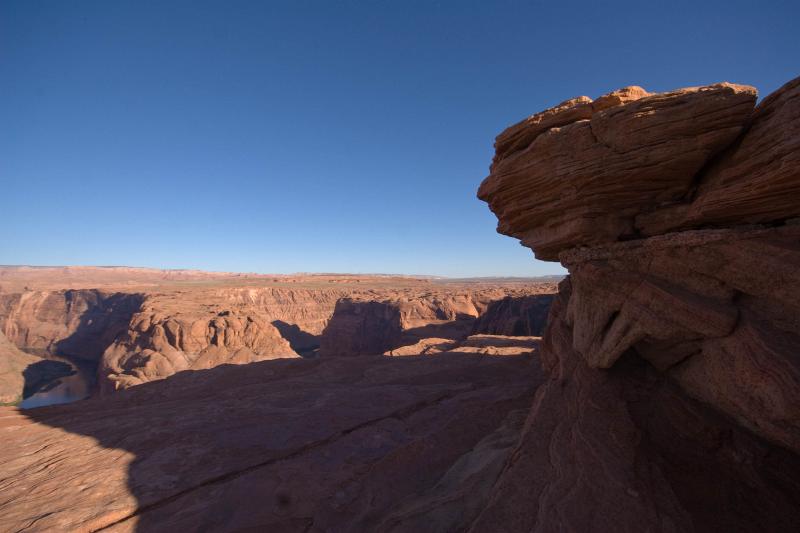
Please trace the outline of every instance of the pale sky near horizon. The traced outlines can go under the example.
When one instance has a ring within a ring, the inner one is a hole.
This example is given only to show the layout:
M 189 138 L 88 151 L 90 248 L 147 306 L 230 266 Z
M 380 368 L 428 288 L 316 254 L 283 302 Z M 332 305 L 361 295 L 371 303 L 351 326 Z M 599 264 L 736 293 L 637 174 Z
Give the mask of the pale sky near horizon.
M 537 261 L 516 240 L 496 234 L 496 218 L 474 194 L 489 168 L 494 135 L 526 116 L 579 94 L 593 97 L 632 83 L 653 91 L 725 81 L 756 85 L 762 97 L 800 73 L 799 2 L 614 2 L 234 1 L 2 1 L 0 10 L 0 264 L 71 265 L 119 265 L 274 273 L 305 272 L 372 272 L 467 276 L 530 276 L 563 273 L 559 265 Z

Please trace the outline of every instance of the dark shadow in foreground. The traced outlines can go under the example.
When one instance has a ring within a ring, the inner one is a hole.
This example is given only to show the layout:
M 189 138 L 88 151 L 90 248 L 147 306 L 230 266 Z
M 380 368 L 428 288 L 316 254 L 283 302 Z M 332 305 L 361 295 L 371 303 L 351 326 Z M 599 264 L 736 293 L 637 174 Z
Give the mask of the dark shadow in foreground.
M 442 530 L 467 526 L 484 505 L 491 483 L 500 473 L 518 435 L 534 393 L 544 376 L 532 358 L 459 355 L 395 358 L 370 356 L 341 358 L 283 359 L 185 372 L 108 396 L 71 404 L 21 411 L 29 420 L 71 433 L 53 432 L 27 426 L 37 442 L 26 442 L 24 428 L 10 433 L 9 450 L 19 450 L 13 461 L 31 462 L 19 470 L 16 481 L 0 470 L 7 482 L 0 500 L 0 509 L 19 508 L 22 500 L 37 501 L 39 506 L 17 522 L 0 522 L 5 528 L 34 521 L 39 529 L 104 529 L 112 526 L 140 531 L 177 531 Z M 90 436 L 97 444 L 89 444 L 79 436 Z

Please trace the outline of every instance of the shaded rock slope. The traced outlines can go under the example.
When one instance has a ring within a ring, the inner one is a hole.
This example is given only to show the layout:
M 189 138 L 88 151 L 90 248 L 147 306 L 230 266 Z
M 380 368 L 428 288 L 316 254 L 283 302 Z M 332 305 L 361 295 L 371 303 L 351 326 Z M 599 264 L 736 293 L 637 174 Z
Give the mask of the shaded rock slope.
M 543 377 L 539 366 L 526 356 L 496 357 L 459 353 L 420 357 L 362 357 L 274 360 L 177 374 L 169 379 L 140 385 L 105 398 L 26 411 L 0 407 L 0 531 L 54 531 L 407 531 L 434 532 L 463 530 L 477 517 L 519 436 L 533 393 Z
M 499 217 L 498 230 L 521 239 L 539 258 L 561 261 L 569 270 L 550 315 L 540 358 L 551 378 L 539 389 L 521 441 L 472 531 L 796 531 L 800 522 L 800 226 L 800 82 L 797 78 L 755 106 L 755 91 L 749 87 L 724 84 L 651 95 L 639 88 L 626 88 L 593 101 L 582 97 L 533 116 L 498 136 L 496 158 L 478 193 Z

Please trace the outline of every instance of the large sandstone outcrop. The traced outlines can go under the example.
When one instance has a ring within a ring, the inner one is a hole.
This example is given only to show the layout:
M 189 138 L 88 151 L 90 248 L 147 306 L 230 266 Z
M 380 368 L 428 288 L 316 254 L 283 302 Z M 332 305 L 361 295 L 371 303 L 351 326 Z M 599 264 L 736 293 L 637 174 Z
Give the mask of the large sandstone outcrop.
M 602 243 L 637 236 L 636 217 L 671 202 L 684 198 L 696 181 L 696 175 L 712 158 L 735 140 L 746 125 L 756 100 L 755 88 L 728 83 L 652 95 L 639 88 L 627 88 L 601 97 L 593 102 L 585 97 L 567 101 L 553 109 L 535 115 L 499 135 L 496 146 L 497 152 L 488 178 L 481 184 L 478 195 L 488 203 L 499 219 L 498 231 L 520 239 L 525 246 L 531 247 L 539 259 L 556 260 L 559 252 L 579 245 Z
M 162 315 L 150 308 L 146 308 L 132 319 L 129 330 L 112 344 L 105 352 L 99 369 L 101 391 L 106 392 L 164 378 L 184 370 L 206 369 L 222 364 L 243 364 L 263 360 L 286 357 L 299 357 L 292 349 L 288 341 L 283 338 L 276 327 L 256 314 L 241 315 L 226 311 L 215 313 L 213 317 L 202 316 L 202 313 L 184 313 L 178 316 Z
M 525 432 L 491 499 L 471 530 L 534 531 L 570 530 L 657 531 L 795 531 L 800 520 L 800 226 L 793 220 L 800 216 L 800 80 L 793 80 L 752 110 L 756 95 L 751 88 L 726 84 L 648 95 L 639 89 L 624 90 L 592 102 L 584 97 L 532 117 L 498 137 L 496 161 L 478 193 L 499 217 L 499 231 L 518 237 L 542 259 L 558 259 L 571 271 L 551 312 L 541 355 L 551 379 L 538 391 Z

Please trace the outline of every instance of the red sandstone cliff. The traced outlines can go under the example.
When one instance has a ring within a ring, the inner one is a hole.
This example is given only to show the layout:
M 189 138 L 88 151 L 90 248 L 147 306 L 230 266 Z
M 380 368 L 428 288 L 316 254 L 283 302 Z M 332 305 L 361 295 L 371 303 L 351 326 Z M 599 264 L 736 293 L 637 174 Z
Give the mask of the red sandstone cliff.
M 570 530 L 637 531 L 795 531 L 800 518 L 800 287 L 800 118 L 800 82 L 797 78 L 755 107 L 755 89 L 727 84 L 650 95 L 633 87 L 594 100 L 578 98 L 527 119 L 498 136 L 495 161 L 479 192 L 499 218 L 498 230 L 521 239 L 539 258 L 561 261 L 570 270 L 551 313 L 541 357 L 551 379 L 538 391 L 522 440 L 496 487 L 492 500 L 471 530 L 536 531 Z

